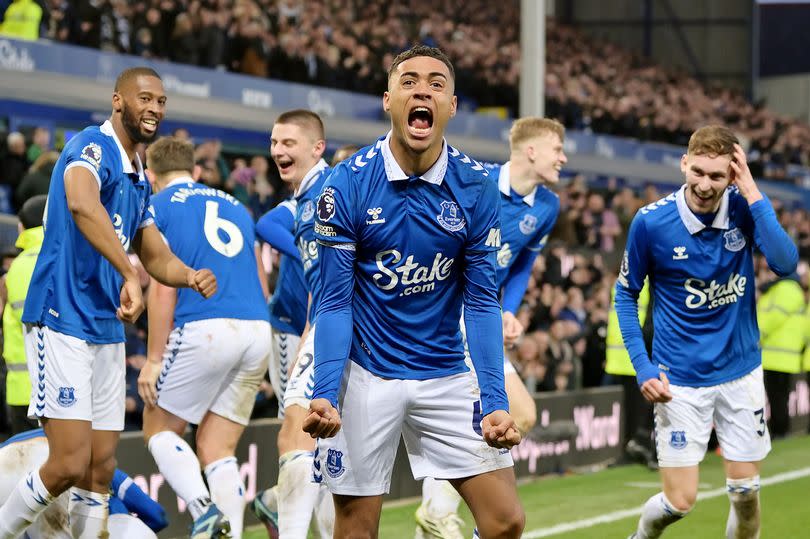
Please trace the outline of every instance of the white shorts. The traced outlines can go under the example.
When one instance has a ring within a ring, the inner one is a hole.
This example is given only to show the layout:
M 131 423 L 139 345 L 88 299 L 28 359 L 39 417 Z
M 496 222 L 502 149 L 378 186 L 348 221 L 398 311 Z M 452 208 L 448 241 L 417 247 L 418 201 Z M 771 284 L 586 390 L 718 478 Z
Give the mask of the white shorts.
M 364 496 L 380 495 L 388 492 L 400 435 L 404 438 L 414 478 L 418 480 L 428 477 L 449 479 L 473 476 L 513 466 L 510 450 L 492 448 L 483 441 L 481 430 L 481 411 L 478 387 L 474 375 L 470 372 L 428 380 L 381 379 L 350 360 L 344 370 L 340 395 L 342 427 L 335 437 L 317 440 L 313 469 L 315 482 L 324 482 L 333 494 Z
M 227 319 L 210 319 L 190 322 L 174 329 L 170 335 L 163 361 L 163 366 L 157 383 L 158 405 L 165 410 L 190 423 L 198 424 L 209 411 L 242 425 L 247 425 L 255 402 L 256 392 L 267 368 L 271 337 L 271 330 L 268 321 Z
M 475 370 L 469 352 L 468 342 L 466 336 L 466 328 L 462 317 L 460 324 L 461 333 L 464 346 L 465 362 L 474 374 Z M 516 370 L 509 358 L 507 352 L 504 347 L 503 353 L 504 369 L 504 375 L 516 374 Z
M 312 326 L 303 345 L 298 353 L 293 371 L 290 375 L 290 379 L 283 400 L 283 405 L 285 409 L 293 405 L 297 405 L 308 410 L 314 387 L 314 349 L 315 327 Z
M 28 411 L 29 418 L 45 418 L 91 421 L 93 430 L 122 431 L 124 426 L 125 400 L 125 352 L 124 343 L 104 344 L 92 344 L 75 337 L 60 333 L 45 326 L 27 324 L 24 339 L 29 374 L 32 384 L 32 393 Z
M 300 342 L 300 336 L 292 333 L 285 333 L 273 328 L 272 331 L 272 341 L 269 362 L 269 373 L 271 384 L 276 395 L 279 405 L 278 417 L 283 420 L 284 400 L 284 396 L 288 383 L 289 369 Z
M 723 384 L 707 387 L 690 387 L 669 385 L 674 398 L 669 403 L 655 403 L 655 431 L 659 465 L 663 467 L 696 466 L 703 460 L 713 425 L 725 460 L 741 462 L 755 462 L 763 460 L 771 450 L 771 442 L 765 419 L 765 409 L 766 401 L 762 368 L 759 367 L 743 377 Z

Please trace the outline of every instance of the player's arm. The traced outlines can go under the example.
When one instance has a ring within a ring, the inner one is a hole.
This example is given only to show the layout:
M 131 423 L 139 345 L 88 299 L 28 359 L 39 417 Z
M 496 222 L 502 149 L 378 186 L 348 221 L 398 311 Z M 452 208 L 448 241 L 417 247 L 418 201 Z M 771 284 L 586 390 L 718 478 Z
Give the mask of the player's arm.
M 258 221 L 256 225 L 256 234 L 263 241 L 269 244 L 275 249 L 283 254 L 296 259 L 300 259 L 300 254 L 295 244 L 294 233 L 294 222 L 295 202 L 286 200 L 262 216 Z
M 100 190 L 101 180 L 86 166 L 74 166 L 67 169 L 64 175 L 64 182 L 67 206 L 78 229 L 94 249 L 106 259 L 124 279 L 121 295 L 121 304 L 116 315 L 123 320 L 133 322 L 139 317 L 144 308 L 142 294 L 136 269 L 131 263 L 115 231 L 109 216 L 100 199 Z
M 504 343 L 508 345 L 515 344 L 522 334 L 524 330 L 516 315 L 529 283 L 532 267 L 539 251 L 524 249 L 518 256 L 510 269 L 503 286 L 502 298 Z
M 508 448 L 520 442 L 520 435 L 508 411 L 509 409 L 504 380 L 501 309 L 498 299 L 496 281 L 496 261 L 497 251 L 500 247 L 500 222 L 498 212 L 498 192 L 494 183 L 486 182 L 477 202 L 471 224 L 470 236 L 465 249 L 464 290 L 464 319 L 469 350 L 481 390 L 482 426 L 485 441 L 491 446 Z
M 798 251 L 794 243 L 779 223 L 770 201 L 759 190 L 748 167 L 745 153 L 740 146 L 735 144 L 734 159 L 730 164 L 733 173 L 732 180 L 748 203 L 754 223 L 754 240 L 757 247 L 765 257 L 770 268 L 779 276 L 786 276 L 795 272 L 798 262 Z
M 624 344 L 630 356 L 642 394 L 651 402 L 666 402 L 671 400 L 667 378 L 650 359 L 645 346 L 642 329 L 638 315 L 638 298 L 648 272 L 648 239 L 646 225 L 638 213 L 632 222 L 619 276 L 615 286 L 615 307 Z
M 162 366 L 163 356 L 173 325 L 174 314 L 177 298 L 177 290 L 153 280 L 149 287 L 147 295 L 148 331 L 147 344 L 147 360 L 138 376 L 138 392 L 147 407 L 155 406 L 157 402 L 157 390 L 156 385 Z
M 207 298 L 213 295 L 216 291 L 216 279 L 212 272 L 207 269 L 195 270 L 189 267 L 173 254 L 154 224 L 149 224 L 139 230 L 134 239 L 133 246 L 147 272 L 161 284 L 177 288 L 191 288 Z

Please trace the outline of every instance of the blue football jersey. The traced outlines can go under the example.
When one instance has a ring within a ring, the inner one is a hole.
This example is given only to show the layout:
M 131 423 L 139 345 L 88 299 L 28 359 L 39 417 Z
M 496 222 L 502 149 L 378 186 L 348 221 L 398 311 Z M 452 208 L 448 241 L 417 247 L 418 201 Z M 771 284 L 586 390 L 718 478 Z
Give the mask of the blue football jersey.
M 297 209 L 295 221 L 295 240 L 300 254 L 308 290 L 312 298 L 309 310 L 309 321 L 314 323 L 317 306 L 321 296 L 320 270 L 318 256 L 318 250 L 314 228 L 315 203 L 326 178 L 330 171 L 326 161 L 322 159 L 317 165 L 310 170 L 304 178 L 295 195 Z
M 269 304 L 270 322 L 273 327 L 282 332 L 301 336 L 306 325 L 308 292 L 301 261 L 298 257 L 294 257 L 281 253 L 275 290 Z M 289 233 L 294 235 L 294 220 L 297 206 L 294 200 L 288 200 L 279 204 L 279 207 L 289 210 L 290 214 L 289 225 L 290 223 Z
M 685 188 L 639 210 L 632 222 L 616 288 L 616 308 L 623 337 L 641 383 L 663 371 L 673 384 L 696 387 L 715 385 L 739 378 L 762 364 L 757 323 L 753 257 L 753 246 L 762 251 L 772 269 L 779 274 L 791 274 L 795 269 L 798 255 L 795 246 L 779 225 L 769 201 L 764 199 L 750 206 L 734 186 L 726 190 L 711 226 L 706 226 L 690 210 L 685 199 Z M 653 315 L 654 335 L 651 362 L 646 352 L 638 323 L 636 301 L 647 275 L 653 296 Z
M 549 234 L 553 228 L 559 214 L 560 205 L 558 196 L 542 184 L 526 196 L 522 196 L 514 192 L 510 185 L 509 176 L 510 162 L 500 165 L 488 166 L 490 177 L 497 181 L 500 193 L 501 247 L 497 256 L 497 283 L 499 288 L 503 286 L 510 269 L 520 253 L 525 249 L 539 252 L 545 245 Z
M 103 256 L 93 248 L 77 227 L 67 205 L 64 181 L 65 172 L 74 167 L 83 167 L 92 173 L 100 186 L 100 199 L 125 250 L 129 248 L 132 239 L 140 228 L 150 225 L 153 221 L 147 209 L 151 188 L 145 177 L 139 158 L 135 170 L 108 120 L 102 125 L 87 128 L 72 138 L 65 147 L 53 170 L 44 219 L 45 237 L 30 284 L 22 319 L 25 323 L 39 323 L 59 332 L 96 344 L 125 342 L 123 324 L 116 318 L 123 278 Z
M 209 268 L 217 278 L 217 292 L 207 300 L 191 289 L 179 289 L 174 318 L 176 327 L 192 321 L 219 318 L 229 318 L 245 320 L 268 320 L 269 316 L 258 275 L 254 246 L 256 242 L 253 220 L 247 210 L 238 200 L 222 191 L 192 181 L 190 177 L 176 179 L 152 197 L 150 210 L 158 228 L 177 257 L 192 268 Z
M 480 381 L 484 413 L 497 409 L 508 409 L 503 388 L 503 379 L 500 310 L 495 283 L 495 255 L 500 244 L 497 188 L 481 165 L 446 144 L 434 166 L 420 177 L 408 177 L 394 159 L 389 146 L 389 135 L 336 167 L 326 181 L 316 207 L 315 233 L 324 257 L 326 249 L 354 251 L 354 284 L 350 300 L 353 331 L 349 358 L 380 377 L 400 379 L 431 379 L 466 371 L 459 321 L 464 303 L 466 321 L 480 324 L 486 344 L 471 345 L 471 354 Z M 321 349 L 316 333 L 315 364 L 315 395 L 333 399 L 337 390 L 334 376 L 326 382 L 321 366 L 332 362 L 324 357 L 333 352 Z M 325 292 L 318 309 L 319 328 L 327 312 L 332 314 L 335 300 Z M 323 284 L 339 281 L 343 276 L 330 274 L 331 267 L 322 262 L 321 277 Z

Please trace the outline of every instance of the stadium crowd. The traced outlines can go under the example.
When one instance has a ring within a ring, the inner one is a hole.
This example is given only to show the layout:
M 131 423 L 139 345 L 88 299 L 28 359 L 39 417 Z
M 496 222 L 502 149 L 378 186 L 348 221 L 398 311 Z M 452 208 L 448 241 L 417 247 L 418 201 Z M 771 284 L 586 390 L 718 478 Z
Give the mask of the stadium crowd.
M 637 209 L 668 194 L 650 183 L 639 191 L 625 185 L 621 179 L 609 178 L 597 182 L 577 174 L 568 176 L 555 191 L 560 196 L 561 212 L 546 248 L 537 259 L 518 317 L 527 331 L 517 346 L 510 351 L 512 361 L 530 391 L 550 391 L 599 386 L 605 382 L 604 364 L 610 296 L 631 221 Z M 229 192 L 245 204 L 255 219 L 292 194 L 279 178 L 274 163 L 265 156 L 225 155 L 218 140 L 205 140 L 196 145 L 196 160 L 202 171 L 201 181 Z M 9 135 L 5 156 L 0 152 L 0 175 L 3 183 L 12 188 L 14 207 L 18 208 L 31 196 L 47 193 L 51 171 L 58 155 L 53 149 L 46 129 L 33 129 L 28 137 Z M 137 392 L 137 375 L 146 360 L 146 315 L 134 325 L 127 325 L 127 429 L 140 429 L 143 404 Z M 810 262 L 810 213 L 804 209 L 787 208 L 774 201 L 781 222 L 798 246 L 801 260 Z M 268 380 L 260 387 L 255 412 L 256 416 L 274 416 L 277 404 Z M 802 287 L 808 291 L 810 275 L 806 263 L 800 266 Z M 758 287 L 764 288 L 773 278 L 762 271 L 757 281 Z M 150 276 L 140 267 L 141 285 L 145 289 L 149 286 Z M 3 265 L 6 269 L 17 252 L 3 252 Z M 277 268 L 278 255 L 268 250 L 270 267 Z M 191 137 L 187 130 L 179 129 L 172 134 L 181 137 Z M 272 288 L 277 272 L 271 271 L 270 278 Z M 0 416 L 0 432 L 4 424 Z
M 513 114 L 517 110 L 520 61 L 518 16 L 520 3 L 515 0 L 496 3 L 482 1 L 466 2 L 463 10 L 456 1 L 412 0 L 406 4 L 376 0 L 324 0 L 304 3 L 300 0 L 111 0 L 68 2 L 61 0 L 40 0 L 43 8 L 28 35 L 106 50 L 254 75 L 379 95 L 385 88 L 384 74 L 395 55 L 417 42 L 441 47 L 455 63 L 461 107 L 501 107 Z M 683 145 L 691 132 L 700 125 L 719 123 L 731 126 L 747 143 L 754 176 L 783 180 L 794 176 L 788 165 L 810 165 L 810 125 L 771 112 L 763 103 L 753 103 L 734 90 L 706 85 L 684 72 L 663 67 L 611 43 L 589 37 L 579 30 L 550 19 L 547 23 L 546 114 L 561 120 L 566 127 Z

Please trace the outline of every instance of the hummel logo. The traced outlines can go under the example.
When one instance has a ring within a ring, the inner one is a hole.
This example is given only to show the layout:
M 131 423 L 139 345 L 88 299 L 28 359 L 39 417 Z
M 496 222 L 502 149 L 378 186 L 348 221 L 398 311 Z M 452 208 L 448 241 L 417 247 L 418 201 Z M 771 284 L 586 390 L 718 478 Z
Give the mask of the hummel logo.
M 371 220 L 367 220 L 366 223 L 368 225 L 379 224 L 383 224 L 386 222 L 385 218 L 380 219 L 379 217 L 382 211 L 382 207 L 377 207 L 375 208 L 371 208 L 367 209 L 367 213 L 371 218 Z
M 685 254 L 686 248 L 685 246 L 678 246 L 673 249 L 675 253 L 672 258 L 674 259 L 672 260 L 683 260 L 688 259 L 688 254 Z

